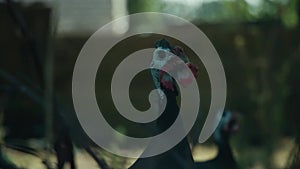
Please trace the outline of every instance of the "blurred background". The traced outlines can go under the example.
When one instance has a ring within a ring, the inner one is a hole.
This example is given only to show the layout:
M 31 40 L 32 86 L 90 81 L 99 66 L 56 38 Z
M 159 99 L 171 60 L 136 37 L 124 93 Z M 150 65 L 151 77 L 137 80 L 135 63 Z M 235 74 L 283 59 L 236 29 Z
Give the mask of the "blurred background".
M 74 159 L 77 168 L 126 168 L 135 160 L 125 159 L 111 154 L 94 145 L 81 129 L 75 114 L 72 101 L 72 74 L 75 62 L 82 47 L 86 41 L 97 29 L 116 18 L 126 15 L 141 12 L 160 12 L 172 14 L 184 18 L 199 27 L 211 41 L 219 54 L 225 70 L 228 86 L 226 109 L 237 112 L 240 129 L 229 140 L 235 158 L 240 168 L 251 169 L 300 169 L 300 114 L 297 107 L 300 101 L 300 0 L 161 0 L 157 1 L 141 0 L 90 0 L 86 1 L 76 0 L 0 0 L 0 133 L 1 139 L 0 168 L 57 168 L 56 164 L 60 161 L 70 162 Z M 154 34 L 132 36 L 117 44 L 106 56 L 98 73 L 96 83 L 96 91 L 99 107 L 106 112 L 106 117 L 118 131 L 126 133 L 142 133 L 135 126 L 127 128 L 119 123 L 125 123 L 116 112 L 111 99 L 109 86 L 113 72 L 122 59 L 131 53 L 140 49 L 152 47 L 157 39 L 165 38 L 172 43 L 182 46 L 195 64 L 199 65 L 200 74 L 198 80 L 201 96 L 200 116 L 189 136 L 195 161 L 203 161 L 214 158 L 219 150 L 212 139 L 200 145 L 196 142 L 210 105 L 210 85 L 206 69 L 190 49 L 179 41 L 170 37 Z M 133 105 L 140 109 L 147 109 L 149 91 L 153 88 L 149 72 L 142 72 L 132 81 L 131 93 Z M 114 33 L 119 36 L 131 27 L 129 20 L 121 25 L 115 25 Z

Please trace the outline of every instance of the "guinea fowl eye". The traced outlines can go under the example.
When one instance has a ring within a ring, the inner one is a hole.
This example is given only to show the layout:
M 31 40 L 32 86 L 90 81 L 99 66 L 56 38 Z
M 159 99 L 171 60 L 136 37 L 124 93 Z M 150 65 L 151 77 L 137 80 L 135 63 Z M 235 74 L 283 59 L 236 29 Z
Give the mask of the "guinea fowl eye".
M 168 51 L 164 49 L 159 48 L 155 50 L 154 53 L 155 58 L 159 60 L 164 60 L 165 58 L 168 54 L 167 51 L 168 53 Z
M 165 52 L 164 51 L 160 51 L 157 53 L 160 58 L 166 57 L 165 56 Z

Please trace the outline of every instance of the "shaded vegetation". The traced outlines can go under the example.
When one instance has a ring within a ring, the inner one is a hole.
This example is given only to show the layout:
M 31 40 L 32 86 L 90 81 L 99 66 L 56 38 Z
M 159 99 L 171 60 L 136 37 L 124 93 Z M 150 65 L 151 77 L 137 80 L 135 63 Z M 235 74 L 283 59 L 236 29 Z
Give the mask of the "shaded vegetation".
M 192 8 L 179 2 L 139 0 L 128 0 L 128 9 L 130 13 L 149 11 L 158 11 L 174 14 L 190 20 L 200 28 L 211 40 L 218 52 L 223 63 L 228 83 L 227 109 L 234 110 L 240 112 L 242 120 L 240 133 L 234 138 L 232 146 L 237 150 L 237 162 L 244 168 L 253 168 L 258 162 L 265 168 L 275 168 L 273 155 L 279 148 L 279 142 L 283 139 L 288 138 L 294 140 L 294 147 L 290 154 L 285 167 L 291 169 L 298 169 L 300 164 L 299 146 L 300 126 L 299 122 L 300 117 L 298 105 L 300 101 L 300 80 L 299 76 L 300 64 L 300 2 L 296 0 L 271 0 L 261 1 L 257 4 L 252 4 L 247 1 L 215 1 L 201 4 Z M 39 77 L 42 72 L 35 69 L 44 65 L 37 66 L 27 42 L 13 19 L 9 16 L 9 12 L 6 6 L 0 5 L 0 30 L 1 40 L 0 59 L 1 71 L 19 80 L 16 86 L 6 78 L 0 77 L 1 101 L 0 109 L 4 116 L 4 124 L 6 131 L 4 142 L 10 143 L 16 140 L 26 140 L 30 138 L 36 138 L 42 140 L 46 137 L 45 112 L 43 102 L 43 78 Z M 201 95 L 201 114 L 198 121 L 190 135 L 192 144 L 196 142 L 210 103 L 210 83 L 205 68 L 201 62 L 189 48 L 176 39 L 154 34 L 131 37 L 119 43 L 114 47 L 118 50 L 111 50 L 107 55 L 102 68 L 98 70 L 96 85 L 96 93 L 100 108 L 106 112 L 106 117 L 117 130 L 124 133 L 141 137 L 145 136 L 141 128 L 121 118 L 111 101 L 109 82 L 115 66 L 119 64 L 122 58 L 133 52 L 143 48 L 152 47 L 155 40 L 164 37 L 173 43 L 183 46 L 193 62 L 199 65 L 200 73 L 198 81 Z M 108 167 L 105 161 L 99 157 L 103 155 L 86 136 L 79 125 L 72 107 L 71 87 L 72 73 L 77 56 L 88 36 L 75 35 L 55 38 L 53 42 L 54 46 L 53 53 L 55 57 L 54 65 L 54 82 L 55 96 L 60 114 L 66 119 L 67 123 L 60 127 L 57 121 L 53 125 L 59 129 L 72 126 L 74 132 L 66 131 L 72 139 L 72 144 L 85 149 L 97 162 L 99 166 Z M 44 59 L 47 54 L 48 24 L 49 17 L 46 9 L 38 5 L 29 7 L 19 6 L 26 19 L 29 28 L 33 33 L 38 50 L 38 54 Z M 149 108 L 148 93 L 153 87 L 147 72 L 141 72 L 132 83 L 131 90 L 132 102 L 139 109 L 143 110 Z M 106 155 L 112 162 L 118 158 L 112 155 Z M 117 163 L 111 162 L 111 167 L 118 168 Z M 261 150 L 261 154 L 255 154 L 254 150 Z

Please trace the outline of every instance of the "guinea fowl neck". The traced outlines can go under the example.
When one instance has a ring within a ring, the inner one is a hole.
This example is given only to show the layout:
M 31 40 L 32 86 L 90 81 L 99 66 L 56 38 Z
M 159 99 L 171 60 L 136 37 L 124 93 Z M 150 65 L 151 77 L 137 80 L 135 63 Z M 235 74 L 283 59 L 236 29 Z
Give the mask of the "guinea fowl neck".
M 218 146 L 218 154 L 216 158 L 219 159 L 225 160 L 229 162 L 231 162 L 235 161 L 233 156 L 229 141 L 230 137 L 226 132 L 226 134 L 220 131 L 220 132 L 217 131 L 214 136 L 216 145 Z
M 226 139 L 224 140 L 220 143 L 217 144 L 218 148 L 218 153 L 217 158 L 221 158 L 227 160 L 234 161 L 233 154 L 232 156 L 232 151 L 230 146 L 229 141 L 230 140 Z
M 219 148 L 218 152 L 218 156 L 220 156 L 225 157 L 229 159 L 233 159 L 232 152 L 231 148 L 230 147 L 229 141 L 227 140 L 225 141 L 221 142 L 223 143 L 218 144 L 218 150 Z

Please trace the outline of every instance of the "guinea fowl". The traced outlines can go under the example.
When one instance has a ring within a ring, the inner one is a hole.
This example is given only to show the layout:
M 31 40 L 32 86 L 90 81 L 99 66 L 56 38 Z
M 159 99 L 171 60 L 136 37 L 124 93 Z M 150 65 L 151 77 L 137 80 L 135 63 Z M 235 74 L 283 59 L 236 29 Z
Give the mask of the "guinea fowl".
M 237 122 L 237 117 L 233 113 L 229 111 L 225 111 L 223 114 L 222 118 L 216 130 L 213 135 L 214 141 L 218 148 L 218 152 L 217 156 L 213 159 L 208 161 L 202 162 L 196 162 L 196 165 L 198 169 L 238 169 L 238 167 L 233 155 L 232 152 L 229 141 L 231 134 L 235 133 L 239 128 L 239 126 Z
M 191 78 L 191 76 L 197 76 L 197 68 L 189 62 L 187 56 L 183 52 L 182 48 L 176 46 L 172 47 L 165 39 L 157 41 L 156 46 L 155 44 L 156 49 L 154 52 L 153 59 L 151 65 L 151 72 L 155 87 L 164 93 L 158 93 L 160 101 L 159 99 L 158 105 L 163 102 L 167 100 L 165 109 L 161 116 L 157 120 L 155 130 L 162 132 L 166 130 L 175 120 L 178 116 L 179 110 L 176 99 L 179 93 L 177 89 L 177 86 L 174 80 L 170 75 L 163 71 L 152 67 L 154 66 L 163 67 L 168 65 L 167 63 L 171 61 L 174 54 L 182 59 L 192 71 L 194 75 L 188 76 L 182 76 L 178 78 L 181 78 L 183 82 L 190 82 L 187 78 Z M 175 146 L 171 149 L 161 154 L 152 157 L 144 158 L 139 158 L 129 169 L 196 169 L 195 163 L 192 156 L 187 137 L 185 137 Z M 176 70 L 176 64 L 170 64 L 175 67 L 168 67 L 172 70 Z M 173 55 L 169 55 L 172 51 Z M 151 149 L 151 147 L 147 147 L 147 149 Z

